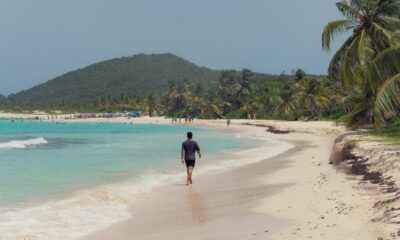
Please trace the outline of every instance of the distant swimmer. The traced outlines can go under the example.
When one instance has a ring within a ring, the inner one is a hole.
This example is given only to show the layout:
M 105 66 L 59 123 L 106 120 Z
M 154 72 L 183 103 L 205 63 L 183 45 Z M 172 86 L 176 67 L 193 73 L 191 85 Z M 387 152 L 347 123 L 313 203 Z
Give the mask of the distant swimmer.
M 188 185 L 193 183 L 192 179 L 192 175 L 193 169 L 195 167 L 196 155 L 196 151 L 198 154 L 201 159 L 201 155 L 200 148 L 197 142 L 192 139 L 193 137 L 193 133 L 188 131 L 187 136 L 187 140 L 182 143 L 181 154 L 181 162 L 182 164 L 186 163 L 187 173 L 187 178 L 186 185 Z

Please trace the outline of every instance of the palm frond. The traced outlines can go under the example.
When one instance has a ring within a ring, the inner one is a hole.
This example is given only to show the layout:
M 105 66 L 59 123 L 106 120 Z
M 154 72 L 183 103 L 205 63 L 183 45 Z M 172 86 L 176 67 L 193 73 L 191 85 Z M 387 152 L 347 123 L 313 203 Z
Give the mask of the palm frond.
M 330 63 L 328 71 L 328 74 L 331 81 L 335 81 L 337 82 L 341 81 L 341 68 L 343 61 L 345 55 L 347 50 L 352 43 L 355 39 L 357 37 L 352 36 L 346 40 L 340 48 L 334 55 Z
M 377 8 L 375 11 L 376 14 L 388 16 L 398 15 L 398 14 L 400 10 L 400 1 L 398 0 L 379 0 L 376 4 Z
M 382 37 L 387 39 L 390 43 L 390 39 L 392 39 L 393 33 L 387 29 L 386 29 L 378 24 L 374 22 L 373 22 L 371 26 L 372 26 L 373 31 L 376 35 L 379 34 L 378 37 L 382 38 Z
M 385 121 L 385 115 L 389 113 L 400 113 L 400 74 L 398 74 L 393 77 L 385 81 L 383 85 L 380 88 L 376 97 L 374 108 L 374 118 L 375 126 L 378 130 L 382 127 Z
M 393 31 L 400 28 L 400 19 L 396 17 L 386 16 L 384 16 L 380 18 L 383 20 L 385 28 L 389 29 Z
M 346 90 L 350 90 L 353 88 L 355 81 L 355 68 L 359 62 L 357 56 L 357 50 L 359 45 L 360 39 L 359 35 L 351 44 L 346 51 L 346 52 L 343 58 L 343 63 L 341 67 L 342 83 L 343 89 Z
M 372 44 L 371 39 L 369 35 L 365 29 L 363 29 L 361 34 L 360 37 L 357 52 L 358 57 L 361 65 L 364 65 L 372 59 L 374 55 L 374 51 L 372 47 Z
M 342 117 L 341 120 L 348 129 L 353 130 L 357 129 L 358 128 L 362 125 L 369 121 L 369 119 L 368 110 L 365 108 L 358 108 L 356 109 Z
M 390 42 L 393 43 L 391 44 L 396 46 L 400 45 L 400 30 L 398 30 L 394 32 L 391 39 L 390 38 Z
M 350 6 L 357 11 L 360 11 L 362 8 L 363 7 L 362 0 L 350 0 Z
M 330 51 L 330 46 L 331 40 L 333 40 L 338 34 L 343 33 L 352 28 L 357 24 L 354 20 L 343 19 L 345 20 L 340 20 L 329 22 L 325 27 L 323 31 L 322 38 L 322 48 L 327 51 Z
M 385 79 L 389 77 L 394 75 L 395 72 L 400 72 L 400 46 L 396 47 L 393 47 L 379 53 L 375 58 L 370 64 L 369 68 L 368 79 L 373 90 L 376 91 L 378 86 L 381 79 Z
M 336 3 L 336 5 L 339 11 L 346 17 L 355 21 L 360 17 L 360 15 L 358 11 L 348 4 L 346 0 L 342 0 L 342 1 Z

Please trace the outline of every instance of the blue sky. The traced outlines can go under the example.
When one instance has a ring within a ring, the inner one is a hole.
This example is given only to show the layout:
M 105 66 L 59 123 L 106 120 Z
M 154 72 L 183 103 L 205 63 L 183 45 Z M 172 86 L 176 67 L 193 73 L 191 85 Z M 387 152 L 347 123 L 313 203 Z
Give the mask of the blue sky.
M 336 0 L 168 0 L 8 0 L 0 1 L 0 93 L 8 94 L 32 87 L 69 71 L 106 59 L 142 53 L 163 53 L 170 52 L 185 58 L 199 65 L 217 69 L 241 69 L 245 67 L 256 71 L 278 74 L 284 71 L 289 72 L 294 68 L 301 68 L 310 73 L 325 74 L 331 56 L 321 50 L 321 31 L 328 21 L 340 18 L 334 5 Z

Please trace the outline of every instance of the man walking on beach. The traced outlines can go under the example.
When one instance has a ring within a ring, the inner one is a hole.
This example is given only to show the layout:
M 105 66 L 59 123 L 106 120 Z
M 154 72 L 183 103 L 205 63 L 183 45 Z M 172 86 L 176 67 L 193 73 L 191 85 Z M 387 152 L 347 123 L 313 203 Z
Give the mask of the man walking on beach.
M 199 157 L 200 158 L 201 158 L 201 154 L 200 149 L 196 141 L 192 140 L 193 136 L 193 132 L 188 132 L 187 135 L 187 140 L 182 143 L 181 154 L 181 163 L 184 164 L 185 162 L 187 169 L 187 178 L 186 185 L 192 184 L 192 174 L 196 159 L 196 152 L 198 153 Z

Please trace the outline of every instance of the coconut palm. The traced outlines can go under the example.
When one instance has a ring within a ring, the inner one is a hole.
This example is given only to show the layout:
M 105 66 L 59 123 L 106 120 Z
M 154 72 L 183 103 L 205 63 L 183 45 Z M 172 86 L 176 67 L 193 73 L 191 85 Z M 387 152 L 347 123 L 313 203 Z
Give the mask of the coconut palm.
M 263 96 L 264 92 L 262 88 L 259 88 L 253 85 L 251 88 L 251 94 L 250 94 L 246 97 L 245 101 L 242 105 L 242 109 L 246 114 L 248 118 L 252 119 L 256 119 L 256 116 L 260 111 L 263 107 L 263 100 L 264 102 Z
M 278 116 L 280 116 L 284 115 L 286 120 L 296 115 L 296 107 L 294 101 L 294 90 L 290 84 L 289 83 L 285 83 L 282 87 L 278 89 L 278 91 L 271 96 L 271 102 L 273 103 L 274 107 L 274 114 Z
M 394 90 L 392 79 L 391 84 L 383 84 L 382 77 L 384 74 L 393 76 L 395 69 L 381 68 L 377 67 L 384 61 L 391 60 L 388 51 L 395 48 L 399 45 L 400 33 L 395 31 L 400 28 L 400 20 L 398 16 L 400 12 L 400 0 L 342 0 L 336 4 L 338 9 L 346 18 L 328 23 L 324 29 L 322 36 L 322 46 L 325 50 L 329 51 L 331 47 L 331 40 L 341 33 L 352 31 L 351 35 L 338 50 L 333 57 L 328 70 L 330 79 L 341 82 L 343 90 L 352 98 L 361 100 L 352 106 L 352 112 L 346 117 L 345 121 L 350 127 L 354 128 L 366 122 L 373 120 L 377 129 L 381 127 L 384 120 L 384 112 L 389 110 L 388 103 L 392 104 L 396 102 L 392 94 L 388 94 L 388 86 L 392 86 L 390 92 Z M 374 67 L 378 71 L 371 71 Z M 391 106 L 390 110 L 395 110 Z M 389 95 L 391 100 L 388 99 Z
M 363 67 L 379 53 L 389 48 L 397 45 L 398 41 L 397 35 L 395 31 L 400 25 L 400 20 L 396 17 L 400 10 L 400 4 L 398 0 L 350 0 L 350 2 L 343 0 L 336 4 L 338 9 L 346 18 L 328 23 L 323 30 L 322 39 L 322 48 L 330 52 L 331 46 L 331 41 L 339 34 L 352 31 L 351 36 L 347 39 L 334 56 L 330 64 L 329 71 L 329 75 L 332 80 L 338 80 L 342 82 L 343 86 L 346 90 L 354 88 L 354 82 L 359 82 L 363 80 Z
M 153 93 L 151 93 L 147 95 L 146 104 L 148 108 L 149 116 L 152 117 L 153 117 L 154 113 L 157 109 L 156 97 L 155 97 Z
M 169 84 L 169 88 L 167 92 L 164 97 L 165 99 L 166 106 L 168 109 L 169 113 L 174 115 L 179 114 L 179 115 L 183 114 L 186 102 L 188 102 L 188 98 L 190 98 L 190 93 L 187 89 L 186 82 L 184 81 L 171 81 Z
M 296 85 L 299 92 L 295 95 L 295 100 L 299 109 L 304 108 L 311 112 L 311 117 L 320 117 L 321 109 L 328 106 L 330 103 L 330 98 L 326 91 L 322 87 L 318 81 L 314 79 L 309 80 L 309 79 L 300 80 Z
M 239 107 L 240 106 L 245 102 L 246 97 L 250 95 L 251 88 L 250 83 L 251 85 L 251 78 L 253 74 L 251 70 L 247 69 L 243 69 L 241 73 L 241 75 L 232 86 L 233 90 L 233 93 L 235 97 L 235 101 Z
M 228 102 L 224 102 L 220 95 L 220 90 L 218 86 L 212 85 L 208 90 L 204 96 L 202 101 L 200 107 L 202 111 L 202 116 L 208 118 L 226 118 L 224 114 L 224 109 L 231 106 Z

